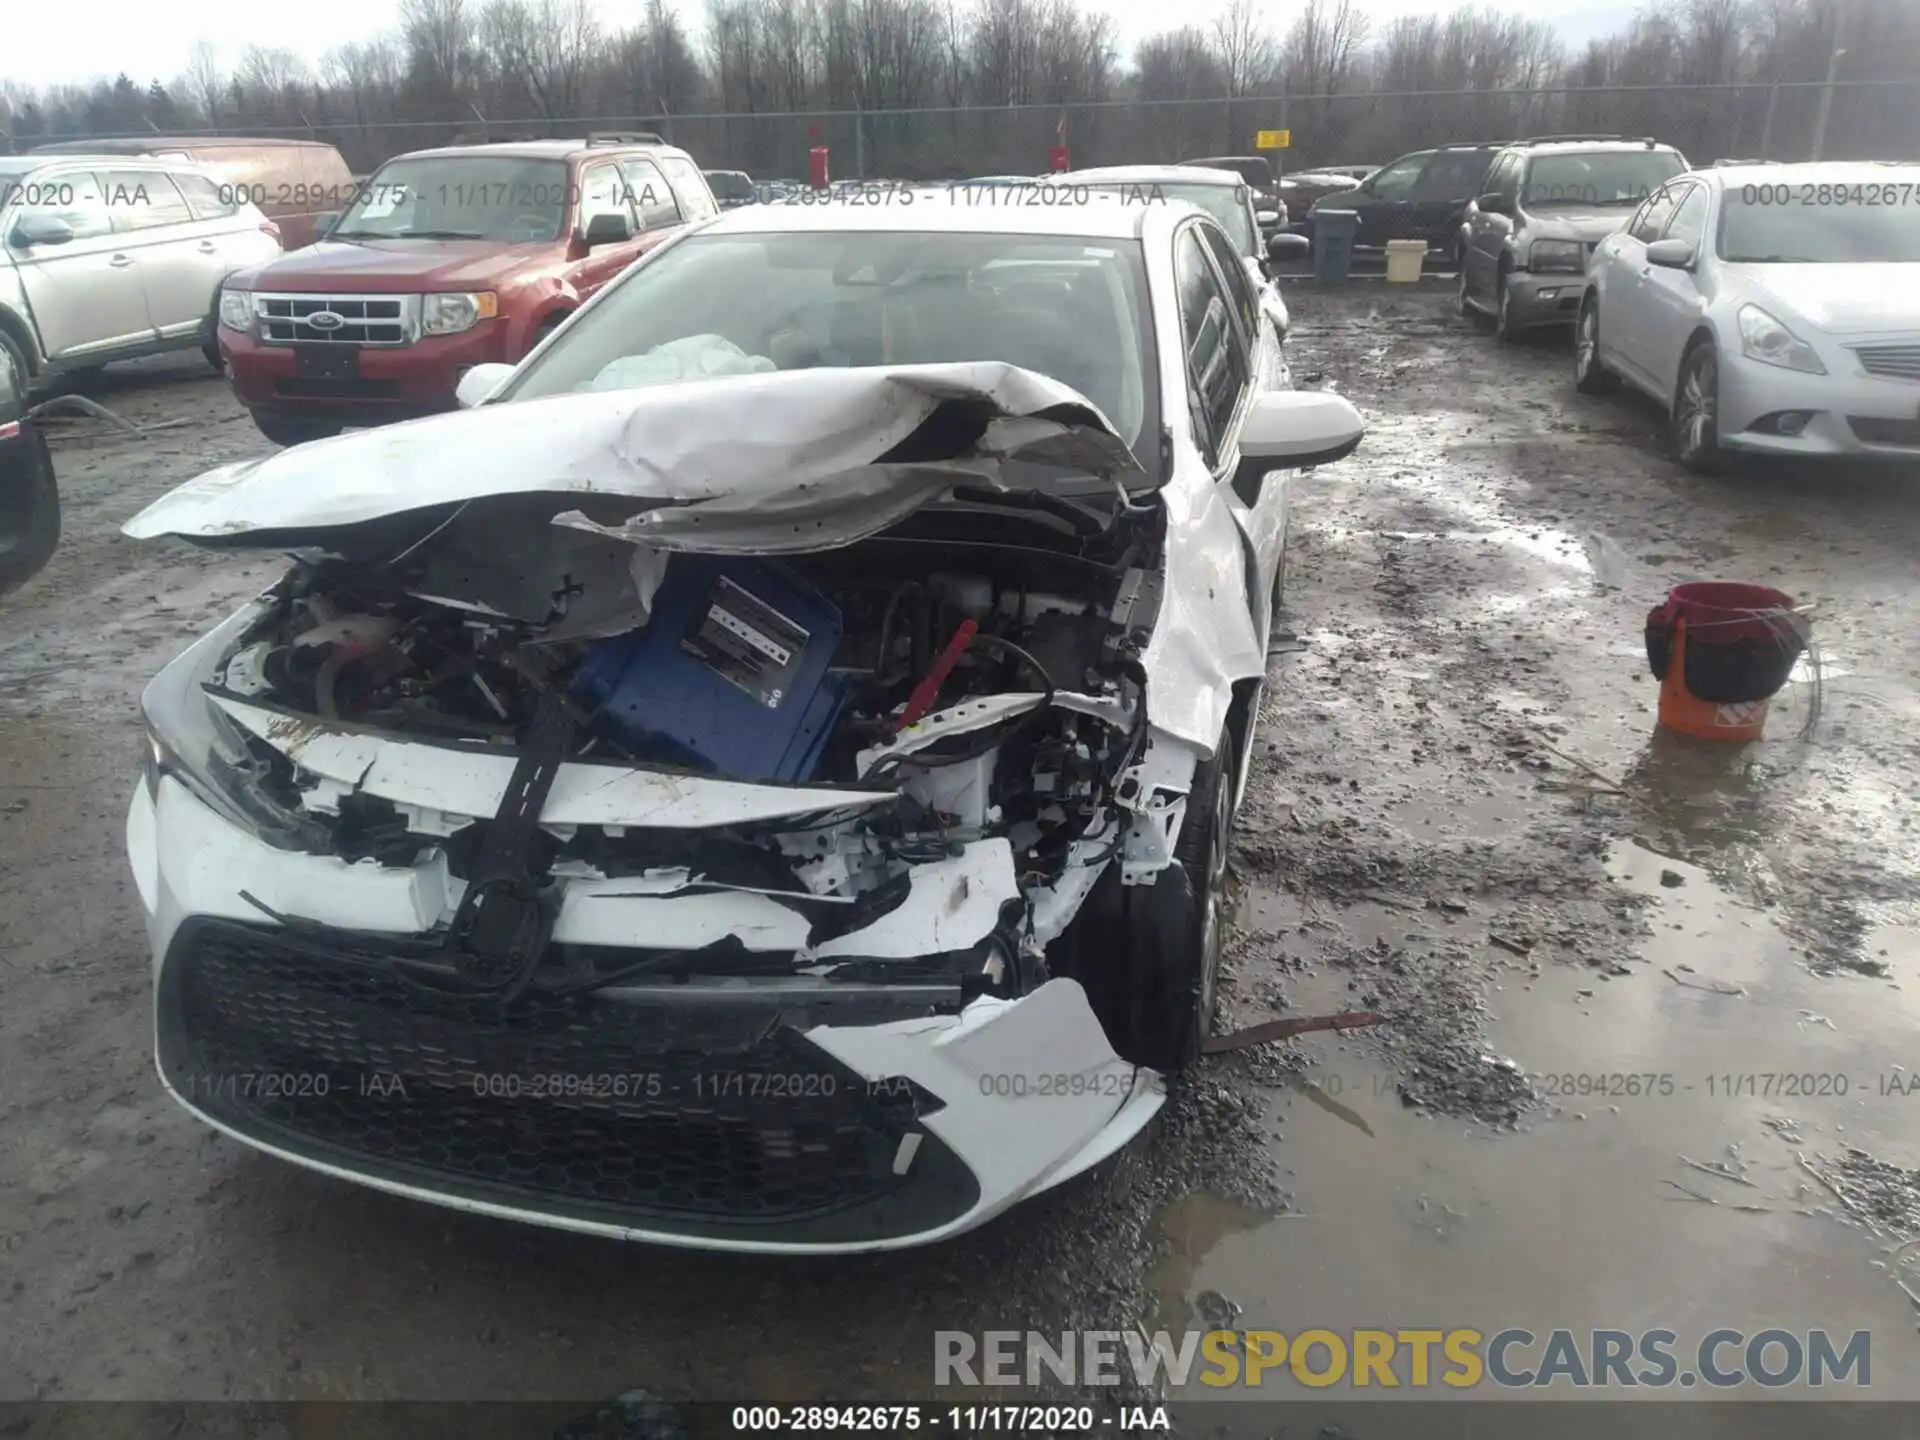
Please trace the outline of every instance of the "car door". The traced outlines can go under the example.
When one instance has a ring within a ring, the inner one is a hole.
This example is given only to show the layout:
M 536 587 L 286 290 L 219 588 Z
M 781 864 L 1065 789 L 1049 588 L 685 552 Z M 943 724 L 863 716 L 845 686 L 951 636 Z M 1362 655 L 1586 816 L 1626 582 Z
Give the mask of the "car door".
M 216 224 L 199 221 L 168 173 L 150 169 L 110 169 L 101 173 L 112 223 L 125 252 L 131 254 L 143 288 L 149 322 L 162 339 L 196 331 L 208 315 L 216 288 L 224 275 Z
M 1475 297 L 1491 304 L 1497 299 L 1499 261 L 1513 226 L 1513 217 L 1486 213 L 1477 208 L 1469 209 L 1467 250 L 1463 263 L 1467 272 L 1469 292 Z M 1511 204 L 1517 201 L 1524 158 L 1519 152 L 1508 152 L 1498 158 L 1485 177 L 1483 193 L 1500 195 Z
M 1360 215 L 1356 244 L 1381 248 L 1388 240 L 1406 236 L 1412 223 L 1413 190 L 1433 152 L 1419 152 L 1400 159 L 1385 167 L 1352 193 L 1351 201 L 1346 197 L 1334 197 L 1336 203 L 1324 208 L 1352 208 Z
M 116 233 L 99 176 L 90 170 L 64 169 L 31 174 L 16 190 L 16 203 L 6 212 L 6 244 L 24 289 L 44 354 L 51 360 L 64 360 L 148 343 L 154 335 L 135 258 Z M 23 233 L 23 227 L 42 223 L 56 224 L 64 238 L 38 243 Z
M 1189 413 L 1196 444 L 1213 475 L 1217 497 L 1233 516 L 1243 541 L 1242 568 L 1251 618 L 1263 646 L 1268 632 L 1281 541 L 1284 537 L 1285 495 L 1245 497 L 1232 484 L 1238 460 L 1238 429 L 1257 387 L 1254 355 L 1224 276 L 1210 258 L 1202 232 L 1207 222 L 1195 219 L 1181 226 L 1174 236 L 1175 292 L 1181 315 Z
M 214 292 L 225 278 L 236 271 L 268 262 L 282 254 L 281 242 L 268 232 L 268 218 L 250 203 L 243 200 L 234 186 L 222 186 L 206 174 L 184 170 L 173 172 L 173 178 L 191 208 L 196 222 L 214 247 L 216 258 Z M 211 291 L 207 298 L 209 308 L 215 302 Z
M 1676 384 L 1682 351 L 1706 309 L 1708 298 L 1700 290 L 1697 270 L 1645 265 L 1643 303 L 1639 306 L 1645 363 L 1657 393 L 1670 396 Z M 1674 188 L 1679 198 L 1660 240 L 1682 240 L 1693 246 L 1697 258 L 1706 238 L 1712 194 L 1705 185 L 1691 182 Z
M 1411 223 L 1407 238 L 1420 238 L 1450 255 L 1458 241 L 1458 224 L 1468 202 L 1484 188 L 1488 159 L 1484 151 L 1467 149 L 1438 151 L 1423 169 L 1412 191 Z
M 610 157 L 583 165 L 579 173 L 579 200 L 576 212 L 577 235 L 583 237 L 594 216 L 608 213 L 626 216 L 632 230 L 629 240 L 595 246 L 572 264 L 568 279 L 583 302 L 623 271 L 641 251 L 642 226 L 632 192 L 617 159 Z
M 1649 320 L 1651 270 L 1645 256 L 1646 246 L 1661 237 L 1677 206 L 1675 187 L 1666 184 L 1650 195 L 1628 223 L 1614 256 L 1600 318 L 1601 333 L 1615 359 L 1641 382 L 1657 389 L 1658 382 L 1650 362 Z

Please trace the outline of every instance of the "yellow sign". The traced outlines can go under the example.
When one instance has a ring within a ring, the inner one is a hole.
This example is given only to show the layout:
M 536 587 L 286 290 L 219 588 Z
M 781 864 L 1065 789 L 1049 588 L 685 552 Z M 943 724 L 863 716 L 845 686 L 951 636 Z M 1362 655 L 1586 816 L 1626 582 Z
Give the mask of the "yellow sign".
M 1290 130 L 1286 129 L 1258 130 L 1255 136 L 1255 147 L 1261 150 L 1290 148 Z

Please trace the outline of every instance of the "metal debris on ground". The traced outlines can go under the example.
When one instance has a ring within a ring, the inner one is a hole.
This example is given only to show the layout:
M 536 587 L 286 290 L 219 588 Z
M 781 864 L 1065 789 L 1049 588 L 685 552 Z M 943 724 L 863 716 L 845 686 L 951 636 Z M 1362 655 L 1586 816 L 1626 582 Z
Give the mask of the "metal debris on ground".
M 1717 982 L 1701 983 L 1688 980 L 1669 968 L 1662 972 L 1675 983 L 1684 987 L 1736 998 L 1744 998 L 1747 993 L 1744 987 L 1722 984 Z
M 1306 1033 L 1329 1030 L 1342 1031 L 1379 1025 L 1388 1022 L 1386 1016 L 1371 1011 L 1355 1011 L 1320 1016 L 1264 1022 L 1224 1036 L 1208 1038 L 1202 1047 L 1204 1053 L 1215 1054 L 1240 1050 Z
M 158 431 L 181 428 L 200 423 L 193 419 L 176 419 L 158 422 L 142 426 L 130 421 L 103 405 L 88 397 L 75 394 L 64 394 L 51 397 L 30 407 L 27 413 L 30 419 L 43 420 L 58 407 L 72 407 L 101 420 L 137 438 L 141 438 Z

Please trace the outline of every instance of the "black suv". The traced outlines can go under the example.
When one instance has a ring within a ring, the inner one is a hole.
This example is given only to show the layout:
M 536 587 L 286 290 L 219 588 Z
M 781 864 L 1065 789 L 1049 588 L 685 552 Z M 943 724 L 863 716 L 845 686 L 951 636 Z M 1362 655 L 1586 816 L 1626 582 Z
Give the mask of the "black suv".
M 1481 193 L 1483 182 L 1493 159 L 1509 142 L 1449 145 L 1407 154 L 1376 170 L 1355 189 L 1322 197 L 1307 214 L 1305 227 L 1311 236 L 1315 212 L 1327 209 L 1356 211 L 1360 218 L 1355 245 L 1378 250 L 1391 240 L 1419 238 L 1456 261 L 1460 222 L 1468 203 Z

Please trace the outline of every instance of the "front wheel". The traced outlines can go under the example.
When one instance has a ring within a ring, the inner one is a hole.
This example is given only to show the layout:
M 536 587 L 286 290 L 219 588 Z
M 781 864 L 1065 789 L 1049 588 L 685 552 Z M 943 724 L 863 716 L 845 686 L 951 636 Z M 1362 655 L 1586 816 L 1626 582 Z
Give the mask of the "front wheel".
M 1580 312 L 1576 336 L 1574 365 L 1576 388 L 1582 393 L 1593 395 L 1609 394 L 1618 389 L 1619 380 L 1602 362 L 1598 348 L 1599 330 L 1597 300 L 1591 294 L 1585 298 Z
M 275 444 L 288 447 L 337 435 L 341 428 L 337 423 L 290 417 L 269 412 L 256 410 L 251 413 L 256 426 L 264 436 Z
M 217 373 L 224 373 L 226 369 L 226 361 L 216 341 L 208 341 L 202 347 L 203 355 L 212 369 Z
M 1230 731 L 1222 735 L 1213 758 L 1196 769 L 1172 865 L 1151 885 L 1124 889 L 1126 998 L 1116 1047 L 1125 1059 L 1167 1072 L 1184 1069 L 1197 1061 L 1213 1028 L 1227 919 L 1227 882 L 1231 824 L 1234 811 L 1233 750 Z
M 1717 354 L 1710 339 L 1696 340 L 1683 357 L 1671 413 L 1671 429 L 1676 455 L 1683 467 L 1698 474 L 1713 474 L 1722 467 L 1723 457 L 1718 438 L 1719 419 Z

